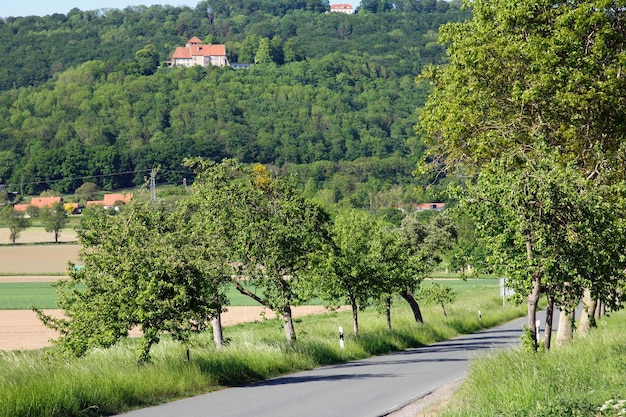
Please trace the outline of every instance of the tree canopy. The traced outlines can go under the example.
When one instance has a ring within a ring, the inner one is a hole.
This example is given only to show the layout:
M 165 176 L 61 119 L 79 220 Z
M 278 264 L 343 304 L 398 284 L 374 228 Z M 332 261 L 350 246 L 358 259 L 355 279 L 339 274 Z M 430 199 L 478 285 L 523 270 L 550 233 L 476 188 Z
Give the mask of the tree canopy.
M 540 293 L 546 293 L 551 301 L 569 309 L 578 302 L 585 288 L 601 282 L 616 291 L 623 283 L 620 256 L 624 242 L 619 238 L 623 213 L 623 172 L 625 119 L 619 115 L 624 105 L 624 79 L 621 73 L 626 47 L 626 33 L 623 25 L 624 3 L 612 1 L 579 1 L 562 3 L 527 1 L 515 2 L 477 0 L 465 3 L 473 8 L 473 20 L 443 25 L 440 40 L 447 44 L 450 60 L 447 66 L 427 68 L 422 75 L 433 83 L 434 89 L 421 115 L 420 129 L 427 137 L 431 166 L 438 170 L 465 176 L 469 192 L 464 196 L 480 233 L 494 252 L 497 265 L 511 277 L 522 295 L 527 296 L 529 327 L 536 348 L 535 312 Z M 615 245 L 605 245 L 605 236 L 614 236 Z M 595 300 L 603 298 L 602 291 L 596 287 Z

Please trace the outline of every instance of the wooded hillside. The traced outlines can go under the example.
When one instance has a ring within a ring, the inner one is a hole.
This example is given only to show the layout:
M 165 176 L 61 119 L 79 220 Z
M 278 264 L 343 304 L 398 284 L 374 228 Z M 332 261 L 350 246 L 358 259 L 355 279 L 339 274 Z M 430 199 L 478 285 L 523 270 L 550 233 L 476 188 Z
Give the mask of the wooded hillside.
M 439 24 L 469 18 L 469 11 L 460 10 L 459 2 L 428 1 L 364 4 L 354 16 L 327 12 L 327 2 L 294 0 L 278 2 L 245 0 L 240 2 L 202 1 L 195 8 L 159 6 L 90 11 L 73 10 L 67 15 L 7 18 L 0 23 L 0 183 L 7 183 L 10 190 L 31 194 L 50 189 L 63 193 L 72 192 L 85 181 L 97 182 L 104 190 L 140 185 L 150 169 L 161 164 L 160 181 L 179 181 L 187 175 L 181 165 L 183 157 L 200 156 L 217 160 L 232 156 L 244 162 L 259 162 L 302 174 L 311 191 L 327 188 L 336 202 L 348 198 L 352 205 L 363 206 L 371 203 L 371 193 L 406 183 L 424 147 L 413 131 L 417 112 L 428 95 L 428 86 L 415 84 L 414 78 L 425 64 L 444 62 L 443 48 L 436 43 Z M 175 48 L 194 35 L 207 43 L 225 43 L 230 62 L 257 62 L 249 71 L 224 68 L 171 68 L 164 65 Z

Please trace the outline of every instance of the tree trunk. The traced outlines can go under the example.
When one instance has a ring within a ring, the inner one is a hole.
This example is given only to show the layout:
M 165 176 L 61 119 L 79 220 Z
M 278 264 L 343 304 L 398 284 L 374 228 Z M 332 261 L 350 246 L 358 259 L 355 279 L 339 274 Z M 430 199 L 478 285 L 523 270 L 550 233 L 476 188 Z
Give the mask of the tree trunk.
M 596 310 L 594 316 L 595 319 L 597 320 L 601 318 L 604 314 L 604 306 L 603 302 L 598 300 L 596 306 Z
M 350 294 L 349 299 L 352 311 L 353 323 L 353 331 L 355 336 L 358 336 L 358 306 L 355 298 L 352 294 L 351 296 Z
M 388 330 L 391 330 L 392 328 L 391 317 L 391 299 L 389 296 L 386 300 L 385 305 L 386 316 L 387 322 L 387 326 Z
M 290 304 L 288 304 L 283 307 L 283 313 L 284 329 L 286 338 L 288 343 L 292 343 L 292 342 L 296 341 L 296 335 L 295 330 L 293 324 L 292 316 L 292 312 Z
M 597 300 L 592 297 L 591 290 L 586 288 L 583 295 L 583 308 L 580 319 L 579 324 L 577 331 L 579 333 L 586 333 L 592 328 L 596 328 L 595 314 L 596 312 Z
M 283 306 L 281 314 L 283 319 L 284 325 L 284 329 L 287 341 L 289 343 L 296 340 L 296 336 L 292 318 L 292 311 L 289 302 L 285 302 L 287 303 Z M 236 288 L 241 294 L 246 295 L 258 302 L 265 307 L 276 312 L 269 303 L 264 300 L 252 292 L 243 287 L 235 278 L 233 281 L 232 281 Z
M 411 308 L 416 322 L 420 323 L 424 323 L 423 318 L 418 304 L 413 295 L 412 293 L 406 290 L 403 290 L 400 294 L 408 303 Z
M 222 313 L 218 312 L 216 317 L 212 319 L 213 339 L 217 350 L 220 350 L 223 346 L 223 332 L 221 320 L 221 314 Z
M 554 297 L 548 294 L 547 300 L 546 321 L 545 326 L 544 341 L 544 345 L 546 350 L 550 350 L 551 345 L 552 333 L 553 318 L 554 312 Z
M 541 291 L 541 272 L 534 272 L 532 276 L 532 289 L 527 299 L 527 313 L 528 327 L 531 334 L 534 349 L 536 352 L 538 345 L 537 340 L 536 313 Z M 526 248 L 527 258 L 530 262 L 533 259 L 532 244 L 530 236 L 526 236 Z
M 58 230 L 54 230 L 55 244 L 58 244 L 59 231 Z
M 566 344 L 573 339 L 572 314 L 567 312 L 565 308 L 561 307 L 556 342 L 558 346 L 562 346 Z

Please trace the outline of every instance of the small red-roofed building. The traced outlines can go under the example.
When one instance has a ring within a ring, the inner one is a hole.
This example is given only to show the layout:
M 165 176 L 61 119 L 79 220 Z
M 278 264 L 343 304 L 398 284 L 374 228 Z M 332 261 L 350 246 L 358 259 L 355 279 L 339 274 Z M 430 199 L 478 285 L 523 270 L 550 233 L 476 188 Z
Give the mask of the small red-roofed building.
M 121 204 L 124 204 L 128 202 L 132 199 L 133 195 L 132 193 L 119 193 L 117 194 L 105 194 L 103 198 L 103 204 L 105 208 L 109 208 L 117 206 Z
M 330 7 L 330 12 L 342 13 L 347 14 L 353 14 L 356 12 L 355 11 L 352 5 L 348 4 L 331 4 Z
M 112 194 L 104 194 L 103 200 L 93 201 L 87 201 L 86 204 L 87 207 L 102 206 L 106 209 L 112 209 L 119 210 L 119 206 L 128 202 L 132 199 L 133 195 L 132 193 L 116 193 Z
M 226 54 L 225 45 L 221 44 L 203 44 L 199 38 L 194 36 L 189 40 L 185 46 L 177 47 L 172 56 L 170 62 L 170 66 L 180 66 L 189 67 L 198 65 L 205 67 L 209 65 L 217 66 L 221 67 L 230 65 Z
M 40 208 L 52 207 L 55 204 L 63 202 L 61 197 L 35 197 L 31 199 L 31 203 L 30 205 Z
M 439 202 L 428 202 L 430 203 L 425 203 L 413 204 L 413 209 L 416 211 L 422 211 L 431 210 L 440 211 L 445 209 L 445 203 Z

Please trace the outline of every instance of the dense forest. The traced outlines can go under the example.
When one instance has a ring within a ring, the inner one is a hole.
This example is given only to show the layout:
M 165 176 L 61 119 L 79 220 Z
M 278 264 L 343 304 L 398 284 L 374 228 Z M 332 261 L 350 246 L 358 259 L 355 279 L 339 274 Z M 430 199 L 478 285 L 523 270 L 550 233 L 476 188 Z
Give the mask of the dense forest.
M 244 162 L 260 162 L 300 176 L 308 194 L 322 193 L 326 200 L 361 207 L 383 207 L 406 200 L 406 186 L 415 180 L 411 174 L 424 149 L 413 128 L 430 86 L 414 82 L 424 64 L 445 62 L 444 48 L 436 42 L 440 23 L 466 20 L 471 12 L 460 9 L 460 3 L 428 0 L 396 2 L 364 1 L 353 16 L 327 12 L 329 3 L 312 0 L 240 1 L 201 1 L 196 8 L 158 6 L 71 12 L 42 17 L 9 17 L 0 22 L 0 182 L 23 194 L 36 194 L 48 189 L 69 194 L 88 180 L 107 190 L 141 185 L 151 169 L 160 166 L 158 181 L 176 183 L 189 175 L 180 164 L 184 157 L 200 156 L 217 160 L 232 156 Z M 248 71 L 213 67 L 172 68 L 165 65 L 174 49 L 196 35 L 206 43 L 225 43 L 229 61 L 254 63 Z

